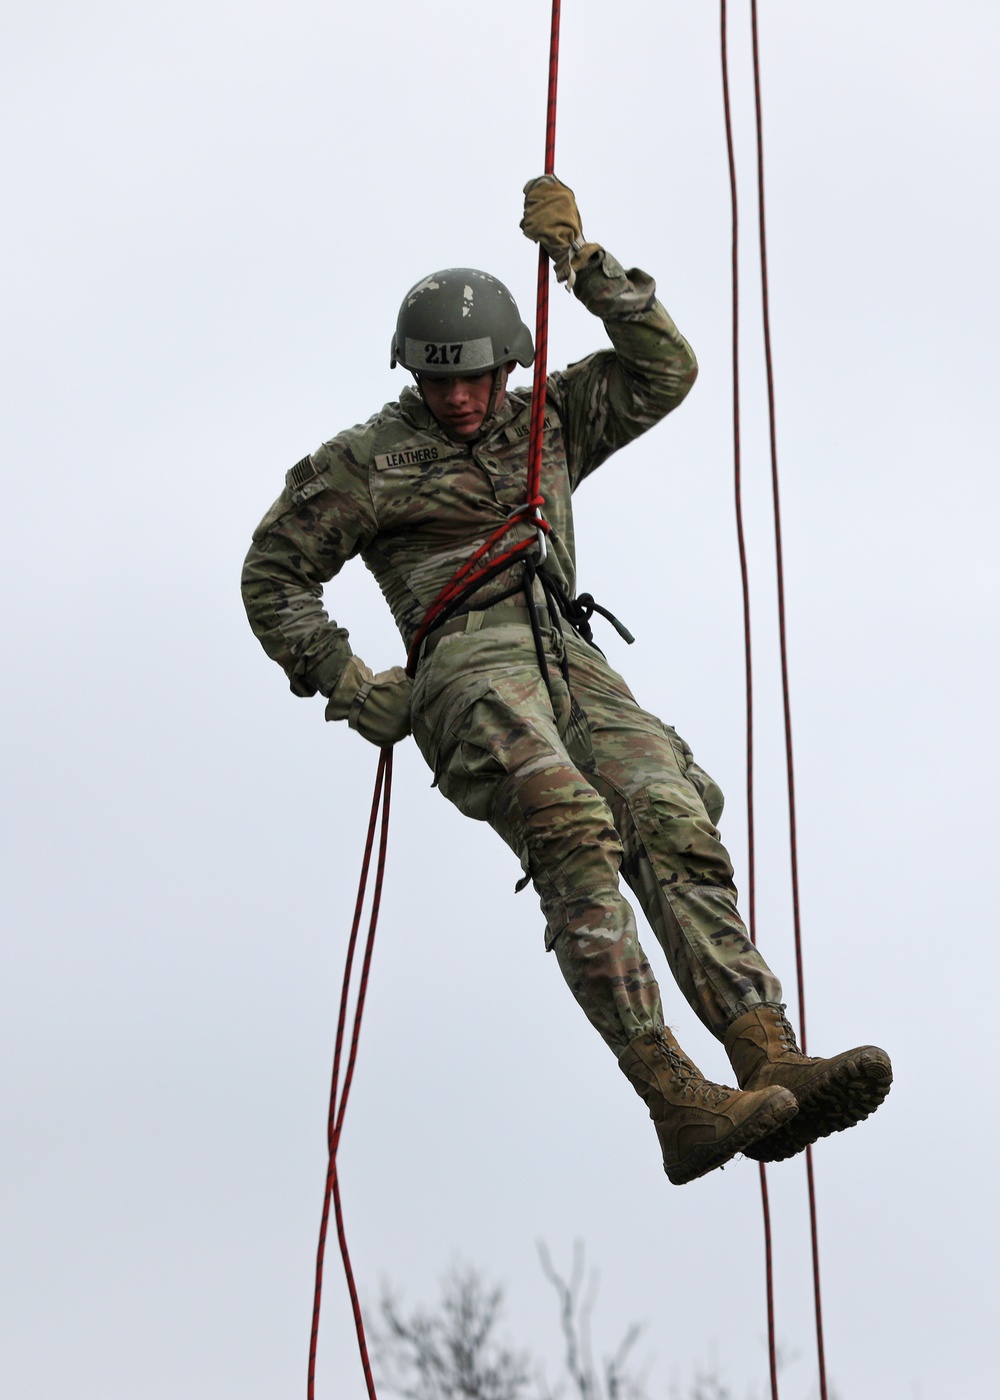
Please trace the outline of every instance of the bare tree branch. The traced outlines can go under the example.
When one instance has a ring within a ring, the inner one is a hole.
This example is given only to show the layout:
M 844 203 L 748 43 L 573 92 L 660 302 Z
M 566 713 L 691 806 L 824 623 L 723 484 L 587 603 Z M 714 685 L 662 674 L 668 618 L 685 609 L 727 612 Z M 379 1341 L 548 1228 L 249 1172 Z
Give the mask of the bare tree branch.
M 591 1320 L 596 1300 L 599 1276 L 596 1270 L 592 1270 L 584 1293 L 585 1254 L 582 1242 L 575 1241 L 572 1268 L 568 1284 L 553 1266 L 548 1249 L 542 1241 L 537 1246 L 543 1273 L 556 1291 L 560 1307 L 560 1325 L 564 1340 L 566 1367 L 581 1400 L 647 1400 L 644 1379 L 630 1374 L 626 1369 L 627 1358 L 642 1332 L 642 1325 L 632 1324 L 615 1353 L 603 1362 L 603 1384 L 593 1363 L 591 1345 Z
M 531 1375 L 526 1355 L 499 1344 L 493 1336 L 502 1306 L 502 1289 L 486 1287 L 479 1272 L 468 1266 L 455 1269 L 442 1283 L 440 1310 L 432 1313 L 418 1308 L 407 1316 L 388 1286 L 384 1286 L 380 1306 L 381 1321 L 372 1327 L 373 1350 L 381 1386 L 408 1400 L 527 1400 Z

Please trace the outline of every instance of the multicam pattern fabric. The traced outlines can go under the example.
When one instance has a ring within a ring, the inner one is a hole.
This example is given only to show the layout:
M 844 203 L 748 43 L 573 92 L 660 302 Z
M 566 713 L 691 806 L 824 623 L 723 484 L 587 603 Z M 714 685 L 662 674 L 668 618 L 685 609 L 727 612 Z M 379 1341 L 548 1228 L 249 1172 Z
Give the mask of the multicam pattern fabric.
M 752 945 L 737 912 L 732 866 L 705 803 L 719 814 L 722 795 L 677 734 L 639 706 L 624 682 L 597 651 L 573 635 L 547 634 L 552 699 L 541 678 L 530 628 L 522 622 L 444 636 L 417 674 L 413 699 L 413 733 L 442 791 L 465 815 L 489 822 L 515 852 L 540 897 L 547 939 L 578 1002 L 616 1054 L 635 1036 L 663 1025 L 658 986 L 638 937 L 633 911 L 619 889 L 619 870 L 633 891 L 663 948 L 679 988 L 704 1023 L 720 1038 L 734 1016 L 758 1003 L 780 1000 L 781 986 Z M 557 663 L 564 645 L 569 660 L 569 689 Z
M 549 632 L 551 694 L 542 680 L 531 632 L 523 622 L 495 626 L 503 607 L 483 612 L 512 582 L 504 575 L 477 594 L 467 630 L 434 639 L 418 665 L 410 710 L 414 735 L 444 794 L 471 818 L 489 821 L 520 858 L 541 899 L 547 941 L 582 1008 L 616 1054 L 637 1036 L 663 1024 L 659 992 L 618 881 L 621 871 L 645 911 L 685 997 L 717 1036 L 737 1014 L 761 1002 L 780 1002 L 780 986 L 751 945 L 737 911 L 731 866 L 715 827 L 722 796 L 675 733 L 637 705 L 621 678 L 583 641 Z M 478 441 L 451 441 L 411 388 L 367 423 L 339 434 L 291 470 L 285 490 L 258 527 L 244 570 L 244 597 L 253 630 L 300 695 L 331 694 L 352 651 L 347 632 L 326 616 L 321 589 L 359 553 L 383 590 L 407 647 L 439 590 L 525 495 L 530 393 L 514 389 Z M 571 597 L 577 591 L 571 492 L 615 451 L 658 422 L 684 398 L 696 375 L 694 355 L 655 296 L 653 280 L 598 249 L 576 278 L 574 294 L 605 323 L 613 346 L 548 378 L 542 477 L 545 515 L 551 526 L 547 567 Z M 569 690 L 557 665 L 564 645 L 569 653 Z

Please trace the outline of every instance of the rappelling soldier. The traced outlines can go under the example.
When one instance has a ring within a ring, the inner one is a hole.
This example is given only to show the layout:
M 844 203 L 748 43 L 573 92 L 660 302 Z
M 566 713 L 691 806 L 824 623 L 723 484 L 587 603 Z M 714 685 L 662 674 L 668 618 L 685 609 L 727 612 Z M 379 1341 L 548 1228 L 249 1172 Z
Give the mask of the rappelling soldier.
M 425 629 L 427 613 L 456 572 L 513 512 L 524 536 L 531 392 L 508 388 L 508 374 L 533 362 L 532 339 L 506 286 L 482 271 L 459 268 L 434 273 L 415 284 L 401 305 L 390 357 L 416 381 L 366 423 L 339 433 L 289 470 L 283 493 L 258 527 L 243 573 L 243 594 L 253 630 L 299 696 L 326 696 L 326 718 L 343 720 L 376 745 L 391 745 L 412 733 L 442 792 L 467 816 L 489 822 L 518 856 L 541 901 L 546 940 L 578 1002 L 650 1110 L 671 1182 L 688 1182 L 742 1153 L 761 1161 L 778 1161 L 868 1116 L 888 1094 L 892 1073 L 886 1052 L 868 1045 L 824 1060 L 801 1055 L 783 1008 L 780 983 L 751 942 L 737 909 L 732 866 L 717 829 L 723 795 L 676 732 L 642 708 L 590 638 L 594 601 L 577 593 L 571 492 L 614 453 L 679 406 L 696 379 L 696 359 L 640 269 L 626 272 L 605 248 L 584 240 L 574 196 L 552 175 L 528 184 L 522 228 L 554 261 L 557 276 L 603 324 L 612 345 L 547 378 L 541 465 L 545 547 L 503 564 L 509 541 L 498 541 L 481 561 L 484 583 Z M 374 673 L 354 653 L 347 634 L 323 610 L 322 587 L 358 553 L 378 580 L 410 655 L 409 667 Z M 619 877 L 638 899 L 687 1002 L 728 1053 L 739 1089 L 706 1081 L 665 1025 L 659 992 Z

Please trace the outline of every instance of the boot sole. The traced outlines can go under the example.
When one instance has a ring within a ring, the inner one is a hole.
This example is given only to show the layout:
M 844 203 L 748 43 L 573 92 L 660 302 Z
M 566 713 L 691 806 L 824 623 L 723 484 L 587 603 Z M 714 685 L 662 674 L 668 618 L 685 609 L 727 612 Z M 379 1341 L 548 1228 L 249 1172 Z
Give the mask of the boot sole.
M 875 1047 L 868 1047 L 832 1066 L 828 1074 L 796 1091 L 799 1111 L 794 1120 L 763 1140 L 754 1142 L 744 1150 L 744 1155 L 760 1162 L 781 1161 L 797 1154 L 819 1139 L 847 1129 L 869 1117 L 884 1101 L 892 1085 L 892 1069 L 888 1054 Z
M 740 1152 L 748 1155 L 748 1149 L 759 1140 L 782 1130 L 782 1126 L 794 1118 L 800 1110 L 794 1095 L 787 1089 L 773 1095 L 752 1114 L 723 1138 L 714 1143 L 694 1147 L 686 1155 L 683 1162 L 674 1167 L 664 1167 L 671 1184 L 683 1185 L 725 1164 Z

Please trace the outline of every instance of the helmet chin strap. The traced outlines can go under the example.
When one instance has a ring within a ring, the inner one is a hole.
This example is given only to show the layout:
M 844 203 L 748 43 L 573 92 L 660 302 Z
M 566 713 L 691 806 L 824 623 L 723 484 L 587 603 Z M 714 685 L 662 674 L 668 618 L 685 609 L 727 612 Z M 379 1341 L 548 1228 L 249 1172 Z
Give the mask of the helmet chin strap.
M 477 440 L 489 431 L 495 418 L 503 404 L 505 396 L 506 386 L 509 375 L 507 363 L 497 367 L 494 371 L 490 397 L 486 413 L 480 428 L 473 441 Z
M 496 416 L 503 404 L 508 376 L 508 368 L 506 364 L 502 364 L 495 369 L 494 374 L 491 395 L 487 412 L 483 423 L 484 428 Z

